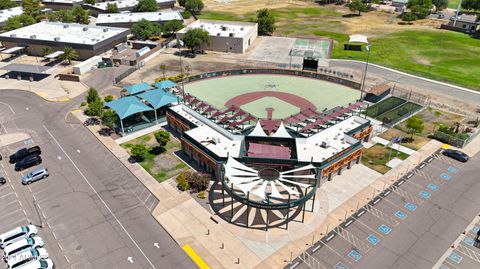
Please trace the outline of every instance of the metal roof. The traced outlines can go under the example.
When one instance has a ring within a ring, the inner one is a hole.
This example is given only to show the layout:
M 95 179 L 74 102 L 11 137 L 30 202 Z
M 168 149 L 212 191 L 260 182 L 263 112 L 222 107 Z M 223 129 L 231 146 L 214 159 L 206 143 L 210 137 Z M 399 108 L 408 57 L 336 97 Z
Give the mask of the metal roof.
M 178 86 L 177 85 L 177 84 L 169 80 L 162 80 L 164 81 L 157 82 L 153 84 L 156 88 L 162 89 L 166 89 L 174 87 Z
M 146 111 L 150 111 L 154 109 L 153 108 L 141 102 L 137 97 L 133 96 L 127 96 L 107 103 L 104 105 L 115 111 L 120 118 L 122 120 L 134 114 Z
M 155 109 L 157 109 L 161 107 L 178 101 L 177 97 L 171 93 L 162 89 L 155 89 L 157 90 L 153 90 L 141 93 L 135 96 L 138 98 L 144 99 L 146 101 Z
M 17 72 L 29 73 L 40 74 L 45 73 L 46 71 L 50 69 L 50 67 L 48 66 L 31 65 L 27 64 L 10 64 L 8 65 L 0 68 L 0 69 L 5 70 Z
M 153 87 L 147 83 L 146 82 L 142 82 L 142 83 L 123 87 L 129 94 L 130 95 L 134 95 L 138 93 L 153 89 Z

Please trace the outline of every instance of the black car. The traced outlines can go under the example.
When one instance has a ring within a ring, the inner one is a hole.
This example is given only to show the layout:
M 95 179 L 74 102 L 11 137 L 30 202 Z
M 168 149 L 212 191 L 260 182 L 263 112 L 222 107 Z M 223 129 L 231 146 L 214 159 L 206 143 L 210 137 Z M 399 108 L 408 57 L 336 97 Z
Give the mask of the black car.
M 449 149 L 447 149 L 443 151 L 442 154 L 449 157 L 461 162 L 466 162 L 469 160 L 469 156 L 461 151 L 457 150 Z
M 15 166 L 15 171 L 21 171 L 25 169 L 39 164 L 42 163 L 42 160 L 40 156 L 38 155 L 31 155 L 16 163 Z
M 33 146 L 35 147 L 27 148 L 23 148 L 19 150 L 15 153 L 10 156 L 9 161 L 12 164 L 17 162 L 27 157 L 28 156 L 35 155 L 39 155 L 41 154 L 41 150 L 39 146 Z
M 0 177 L 0 185 L 2 185 L 6 183 L 6 178 L 1 176 Z

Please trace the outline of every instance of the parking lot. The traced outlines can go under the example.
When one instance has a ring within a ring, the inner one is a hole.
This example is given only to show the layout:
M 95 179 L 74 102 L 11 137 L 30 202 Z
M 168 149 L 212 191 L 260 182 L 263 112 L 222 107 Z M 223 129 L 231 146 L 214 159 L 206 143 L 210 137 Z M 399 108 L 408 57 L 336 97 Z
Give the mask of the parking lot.
M 370 201 L 366 206 L 361 208 L 325 236 L 299 257 L 294 260 L 287 268 L 333 268 L 337 269 L 360 268 L 431 268 L 445 251 L 466 225 L 478 212 L 478 207 L 471 203 L 462 202 L 468 205 L 462 207 L 461 203 L 453 204 L 461 199 L 466 199 L 461 192 L 473 195 L 472 185 L 461 176 L 464 169 L 469 176 L 477 175 L 471 170 L 476 166 L 471 162 L 478 162 L 478 158 L 467 163 L 461 163 L 437 153 L 427 159 L 414 169 Z M 468 262 L 464 259 L 459 263 L 454 263 L 455 266 L 442 267 L 442 269 L 453 268 L 480 268 L 480 250 L 466 250 L 475 231 L 471 229 L 466 237 L 468 242 L 462 242 L 462 246 L 455 253 L 462 258 L 467 252 L 470 257 Z M 461 262 L 465 262 L 465 266 L 458 267 Z M 451 265 L 451 259 L 447 259 L 446 263 Z
M 45 242 L 45 247 L 57 268 L 161 268 L 161 264 L 171 264 L 173 268 L 185 268 L 194 264 L 188 257 L 155 220 L 150 214 L 159 202 L 103 145 L 80 124 L 68 125 L 63 121 L 66 111 L 41 111 L 48 108 L 54 110 L 59 108 L 49 104 L 33 107 L 37 103 L 38 97 L 20 94 L 12 94 L 12 101 L 8 102 L 11 108 L 0 102 L 0 118 L 1 134 L 19 132 L 27 133 L 31 138 L 8 146 L 0 145 L 0 151 L 4 158 L 0 163 L 0 173 L 6 177 L 8 182 L 0 187 L 0 196 L 4 202 L 0 205 L 0 215 L 6 216 L 0 219 L 0 233 L 30 222 L 39 227 L 39 234 Z M 21 185 L 21 176 L 35 168 L 29 168 L 21 172 L 15 172 L 12 164 L 8 164 L 8 156 L 20 148 L 34 146 L 41 146 L 42 166 L 48 168 L 50 176 L 26 186 Z

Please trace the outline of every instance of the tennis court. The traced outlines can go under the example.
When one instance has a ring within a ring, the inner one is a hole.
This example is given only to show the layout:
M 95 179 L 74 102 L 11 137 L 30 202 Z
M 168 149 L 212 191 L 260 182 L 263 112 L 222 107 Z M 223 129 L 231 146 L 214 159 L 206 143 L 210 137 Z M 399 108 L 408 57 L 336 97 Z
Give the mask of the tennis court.
M 259 118 L 264 118 L 268 115 L 267 108 L 271 110 L 271 119 L 277 119 L 286 118 L 293 114 L 297 113 L 303 108 L 313 106 L 318 112 L 338 106 L 344 106 L 358 99 L 359 95 L 358 91 L 342 85 L 321 80 L 289 75 L 249 74 L 247 75 L 236 75 L 200 80 L 185 85 L 185 92 L 190 94 L 220 109 L 226 108 L 225 104 L 231 100 L 240 100 L 243 94 L 245 101 L 239 102 L 240 108 Z M 252 93 L 257 95 L 252 100 Z

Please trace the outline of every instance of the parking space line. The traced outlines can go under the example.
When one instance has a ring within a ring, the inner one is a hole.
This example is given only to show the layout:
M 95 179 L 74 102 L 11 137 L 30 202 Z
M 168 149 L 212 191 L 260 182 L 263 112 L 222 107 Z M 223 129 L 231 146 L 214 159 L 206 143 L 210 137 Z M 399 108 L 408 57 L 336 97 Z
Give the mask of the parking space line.
M 358 249 L 363 252 L 366 253 L 370 250 L 370 246 L 369 246 L 360 239 L 357 236 L 345 229 L 338 226 L 333 230 L 339 235 Z
M 478 263 L 480 263 L 480 253 L 477 252 L 461 244 L 459 244 L 456 249 L 457 251 L 466 256 L 474 261 Z
M 13 192 L 10 192 L 10 193 L 0 196 L 0 199 L 4 199 L 2 198 L 9 196 L 13 194 L 15 195 L 17 193 Z M 18 199 L 18 196 L 17 197 Z
M 2 216 L 3 219 L 18 212 L 24 210 L 20 208 L 16 209 L 16 210 L 3 215 Z
M 368 204 L 367 205 L 367 210 L 373 215 L 379 219 L 382 220 L 395 227 L 396 226 L 400 223 L 394 219 L 380 210 Z
M 392 184 L 392 187 L 395 192 L 396 193 L 405 198 L 417 204 L 422 204 L 424 200 L 416 197 L 414 196 L 410 193 L 398 187 L 394 187 Z

